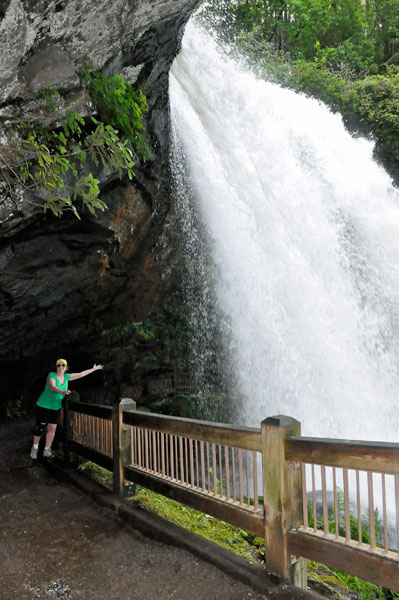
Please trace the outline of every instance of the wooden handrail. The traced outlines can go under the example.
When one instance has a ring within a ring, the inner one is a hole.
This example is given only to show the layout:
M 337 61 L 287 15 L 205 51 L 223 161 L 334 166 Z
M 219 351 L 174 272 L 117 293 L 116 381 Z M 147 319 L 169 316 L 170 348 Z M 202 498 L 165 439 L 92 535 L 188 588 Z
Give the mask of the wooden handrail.
M 147 428 L 168 433 L 219 444 L 231 446 L 248 450 L 261 451 L 261 434 L 260 429 L 254 428 L 236 426 L 217 423 L 162 415 L 137 411 L 123 414 L 123 423 L 125 424 Z
M 298 556 L 305 556 L 309 559 L 352 574 L 381 586 L 390 588 L 395 591 L 399 591 L 399 567 L 396 553 L 389 552 L 385 553 L 382 549 L 376 548 L 373 552 L 365 545 L 359 545 L 355 540 L 348 545 L 343 538 L 331 540 L 324 538 L 322 534 L 318 535 L 292 530 L 287 533 L 288 546 L 291 553 Z
M 353 440 L 337 440 L 325 438 L 313 438 L 302 437 L 285 439 L 285 454 L 286 460 L 313 464 L 364 470 L 368 471 L 391 474 L 399 474 L 399 444 L 393 443 L 359 441 Z
M 97 417 L 108 420 L 112 420 L 112 406 L 105 405 L 101 405 L 79 402 L 81 401 L 68 401 L 68 409 L 77 412 L 88 415 Z

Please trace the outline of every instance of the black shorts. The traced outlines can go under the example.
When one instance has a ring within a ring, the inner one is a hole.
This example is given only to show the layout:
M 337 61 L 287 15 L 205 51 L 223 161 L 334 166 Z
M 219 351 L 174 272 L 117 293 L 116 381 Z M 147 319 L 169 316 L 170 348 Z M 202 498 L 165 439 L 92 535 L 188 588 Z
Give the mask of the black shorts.
M 58 424 L 59 420 L 60 410 L 62 409 L 55 410 L 44 408 L 36 405 L 36 425 L 45 424 Z

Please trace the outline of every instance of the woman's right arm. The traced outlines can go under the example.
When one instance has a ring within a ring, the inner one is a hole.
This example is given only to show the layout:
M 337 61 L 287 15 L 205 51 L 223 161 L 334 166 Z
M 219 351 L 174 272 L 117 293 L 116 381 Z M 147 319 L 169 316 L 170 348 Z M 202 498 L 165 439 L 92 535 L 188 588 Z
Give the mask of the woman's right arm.
M 49 377 L 47 382 L 49 387 L 52 391 L 56 393 L 63 394 L 64 396 L 70 394 L 70 391 L 68 390 L 63 390 L 57 387 L 55 379 L 51 377 Z

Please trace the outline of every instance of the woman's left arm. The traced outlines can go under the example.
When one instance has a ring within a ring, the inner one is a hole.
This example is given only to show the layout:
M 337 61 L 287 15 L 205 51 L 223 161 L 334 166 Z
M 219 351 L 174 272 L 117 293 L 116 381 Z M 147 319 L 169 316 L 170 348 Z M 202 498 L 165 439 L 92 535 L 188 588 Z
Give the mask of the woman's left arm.
M 78 379 L 86 376 L 94 372 L 94 371 L 101 370 L 103 369 L 103 365 L 98 365 L 94 364 L 92 368 L 86 370 L 79 373 L 71 373 L 69 377 L 70 381 Z

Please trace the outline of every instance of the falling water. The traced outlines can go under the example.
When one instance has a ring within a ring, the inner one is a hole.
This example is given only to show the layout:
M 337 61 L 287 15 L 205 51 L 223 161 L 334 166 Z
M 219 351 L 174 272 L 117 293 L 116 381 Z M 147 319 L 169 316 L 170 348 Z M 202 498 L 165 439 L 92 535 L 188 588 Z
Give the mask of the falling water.
M 221 54 L 214 40 L 191 22 L 187 27 L 181 52 L 174 61 L 170 81 L 171 106 L 174 134 L 183 151 L 198 206 L 208 236 L 215 274 L 215 295 L 232 328 L 234 351 L 231 358 L 241 399 L 241 421 L 254 426 L 267 416 L 285 413 L 301 421 L 303 434 L 328 437 L 396 441 L 399 434 L 399 229 L 399 195 L 386 172 L 372 159 L 373 144 L 365 139 L 352 137 L 345 129 L 340 116 L 329 111 L 322 103 L 258 78 Z

